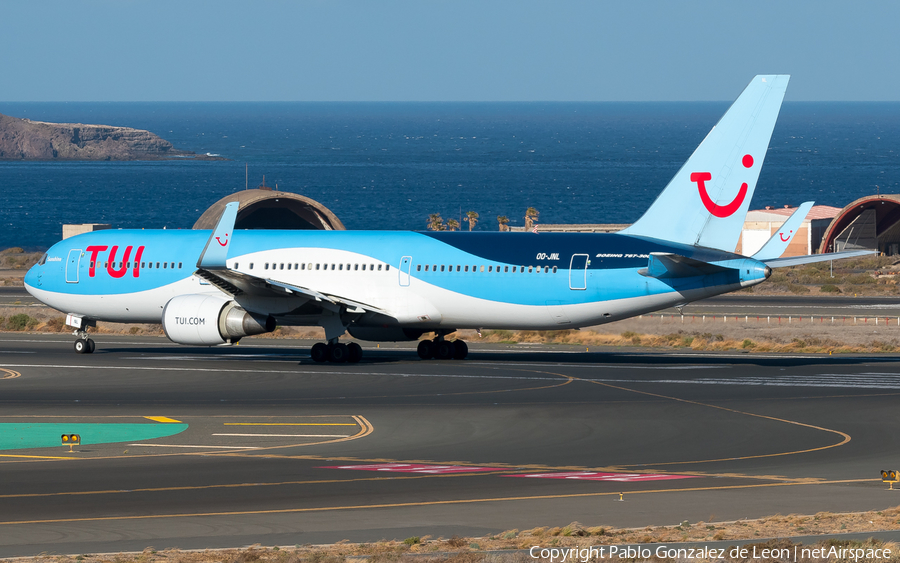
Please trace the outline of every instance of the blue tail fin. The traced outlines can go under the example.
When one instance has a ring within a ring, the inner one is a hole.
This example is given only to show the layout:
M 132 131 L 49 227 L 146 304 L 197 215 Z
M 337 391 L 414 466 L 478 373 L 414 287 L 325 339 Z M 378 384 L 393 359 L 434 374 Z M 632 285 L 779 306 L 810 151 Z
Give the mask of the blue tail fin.
M 755 77 L 640 219 L 622 233 L 729 251 L 736 247 L 789 80 L 789 75 L 761 75 Z

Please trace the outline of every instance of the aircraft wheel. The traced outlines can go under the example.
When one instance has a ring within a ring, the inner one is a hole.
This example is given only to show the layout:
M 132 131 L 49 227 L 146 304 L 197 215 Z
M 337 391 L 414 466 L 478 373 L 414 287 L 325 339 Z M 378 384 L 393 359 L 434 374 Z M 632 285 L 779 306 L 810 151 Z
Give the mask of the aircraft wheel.
M 87 339 L 79 339 L 75 341 L 74 345 L 74 349 L 76 353 L 82 354 L 86 353 L 90 349 Z
M 466 358 L 468 353 L 468 347 L 466 343 L 462 340 L 455 340 L 454 345 L 455 349 L 454 358 L 458 360 L 462 360 Z
M 455 347 L 453 342 L 445 340 L 442 340 L 437 343 L 435 347 L 435 358 L 442 360 L 446 360 L 453 359 L 455 355 Z
M 313 360 L 320 363 L 328 360 L 328 346 L 325 344 L 320 342 L 315 344 L 311 349 L 310 355 Z
M 417 352 L 419 357 L 424 360 L 431 359 L 434 355 L 434 343 L 430 340 L 424 340 L 420 341 L 417 347 Z
M 357 363 L 361 360 L 363 355 L 363 351 L 360 345 L 356 342 L 352 342 L 347 345 L 348 353 L 348 357 L 347 361 L 350 363 Z
M 90 354 L 94 352 L 96 347 L 95 342 L 91 339 L 87 339 L 88 348 L 86 352 L 84 352 Z
M 349 351 L 347 345 L 340 343 L 338 343 L 331 346 L 329 352 L 329 361 L 336 363 L 344 363 L 348 361 Z

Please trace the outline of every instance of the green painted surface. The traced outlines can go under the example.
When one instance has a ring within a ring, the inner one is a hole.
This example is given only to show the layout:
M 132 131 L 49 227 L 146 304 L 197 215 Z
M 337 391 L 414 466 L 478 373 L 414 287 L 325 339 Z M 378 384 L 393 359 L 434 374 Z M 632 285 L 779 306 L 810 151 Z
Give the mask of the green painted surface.
M 187 429 L 188 424 L 162 423 L 0 423 L 0 450 L 7 450 L 52 447 L 62 447 L 61 434 L 80 434 L 82 445 L 140 441 L 175 435 Z

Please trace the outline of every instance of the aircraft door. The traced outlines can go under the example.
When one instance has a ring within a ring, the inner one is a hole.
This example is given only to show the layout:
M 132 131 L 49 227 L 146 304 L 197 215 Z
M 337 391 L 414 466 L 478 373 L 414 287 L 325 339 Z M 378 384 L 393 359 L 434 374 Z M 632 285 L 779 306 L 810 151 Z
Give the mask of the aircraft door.
M 410 285 L 410 283 L 411 255 L 402 257 L 399 269 L 399 286 L 406 287 Z
M 589 264 L 589 255 L 585 254 L 574 254 L 571 259 L 569 273 L 569 285 L 571 290 L 586 290 L 587 268 Z
M 79 272 L 80 260 L 82 253 L 82 249 L 71 249 L 68 254 L 66 268 L 66 283 L 79 283 Z

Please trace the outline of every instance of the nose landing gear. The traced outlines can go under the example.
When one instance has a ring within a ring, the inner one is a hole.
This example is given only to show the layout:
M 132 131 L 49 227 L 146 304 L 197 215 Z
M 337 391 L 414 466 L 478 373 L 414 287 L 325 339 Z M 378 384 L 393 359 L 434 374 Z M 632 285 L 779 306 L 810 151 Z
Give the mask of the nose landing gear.
M 96 346 L 94 341 L 88 337 L 85 331 L 77 330 L 74 334 L 76 335 L 77 339 L 74 344 L 74 349 L 76 353 L 83 354 L 89 354 L 94 352 Z

